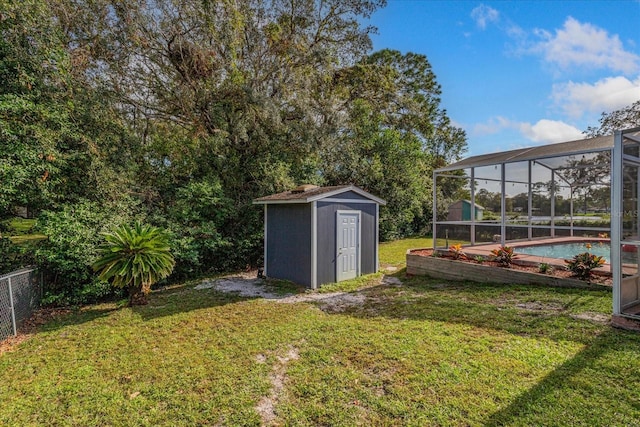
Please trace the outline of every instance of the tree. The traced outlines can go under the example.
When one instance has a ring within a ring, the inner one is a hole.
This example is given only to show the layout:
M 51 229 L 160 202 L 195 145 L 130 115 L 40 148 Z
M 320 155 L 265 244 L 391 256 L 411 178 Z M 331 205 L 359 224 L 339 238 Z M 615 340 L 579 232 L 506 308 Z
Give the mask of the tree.
M 640 99 L 632 104 L 624 108 L 607 113 L 603 112 L 599 121 L 600 125 L 597 127 L 588 127 L 586 131 L 582 132 L 588 137 L 593 137 L 613 134 L 614 131 L 640 127 Z
M 254 197 L 287 189 L 300 182 L 321 182 L 318 150 L 335 137 L 342 111 L 337 110 L 332 88 L 334 70 L 352 65 L 372 47 L 369 35 L 373 28 L 361 24 L 384 0 L 327 1 L 289 0 L 216 2 L 193 0 L 178 2 L 167 0 L 131 4 L 118 1 L 98 0 L 78 6 L 74 0 L 56 0 L 56 13 L 75 55 L 82 57 L 86 76 L 93 87 L 104 87 L 117 96 L 123 118 L 138 140 L 135 188 L 159 215 L 171 214 L 175 191 L 191 182 L 220 182 L 226 215 L 218 228 L 221 240 L 246 249 L 236 251 L 235 259 L 251 262 L 259 252 L 262 217 L 251 203 Z
M 322 161 L 321 174 L 328 184 L 357 184 L 386 199 L 390 203 L 381 209 L 381 239 L 392 239 L 422 231 L 431 223 L 432 177 L 434 169 L 459 159 L 467 147 L 464 130 L 452 126 L 446 112 L 439 107 L 440 88 L 426 56 L 413 53 L 403 54 L 397 51 L 385 49 L 367 56 L 353 66 L 338 70 L 335 75 L 336 85 L 334 90 L 340 100 L 344 119 L 338 132 L 338 137 L 323 146 L 320 151 Z M 444 196 L 443 191 L 454 194 L 463 181 L 459 180 L 439 192 L 440 197 Z
M 357 100 L 351 112 L 351 122 L 353 129 L 343 136 L 332 148 L 323 151 L 323 177 L 328 185 L 335 185 L 352 183 L 386 199 L 387 205 L 380 208 L 380 235 L 383 240 L 389 240 L 413 233 L 413 221 L 424 214 L 424 202 L 429 199 L 431 177 L 428 173 L 427 157 L 420 141 L 415 135 L 384 126 L 383 114 L 373 111 L 367 101 Z
M 14 205 L 37 207 L 50 202 L 56 195 L 54 178 L 59 168 L 59 153 L 56 143 L 71 133 L 70 121 L 65 109 L 59 108 L 65 84 L 68 62 L 60 43 L 59 35 L 43 2 L 30 0 L 20 3 L 1 0 L 0 5 L 0 72 L 0 178 L 2 185 L 0 193 L 0 217 L 5 216 Z
M 129 305 L 136 305 L 146 304 L 146 297 L 154 283 L 170 275 L 173 269 L 175 262 L 168 245 L 168 236 L 155 227 L 136 223 L 132 228 L 124 225 L 109 233 L 105 233 L 106 244 L 100 249 L 101 256 L 93 265 L 94 269 L 100 273 L 99 278 L 103 280 L 111 279 L 114 286 L 129 289 Z
M 49 2 L 34 0 L 15 2 L 0 0 L 0 149 L 0 179 L 2 186 L 0 193 L 0 218 L 9 215 L 13 206 L 25 206 L 34 211 L 55 207 L 67 202 L 74 202 L 84 198 L 92 199 L 117 197 L 127 176 L 119 166 L 127 165 L 127 156 L 123 155 L 126 146 L 126 132 L 110 103 L 112 99 L 96 86 L 88 85 L 81 72 L 82 65 L 70 49 L 68 41 L 51 9 Z
M 421 141 L 424 151 L 429 155 L 431 166 L 437 168 L 460 159 L 466 150 L 466 136 L 463 130 L 452 125 L 445 110 L 440 108 L 440 100 L 441 88 L 426 56 L 410 52 L 405 54 L 395 50 L 385 49 L 369 55 L 352 67 L 340 70 L 336 75 L 337 80 L 342 83 L 344 108 L 348 110 L 350 105 L 357 100 L 363 100 L 369 103 L 373 110 L 380 113 L 385 126 L 415 135 Z
M 181 149 L 195 151 L 190 157 L 198 167 L 189 169 L 200 176 L 213 175 L 220 180 L 226 196 L 242 208 L 258 195 L 287 188 L 296 182 L 310 180 L 317 170 L 314 160 L 314 151 L 330 133 L 328 122 L 333 115 L 332 100 L 326 98 L 328 78 L 337 67 L 347 66 L 362 57 L 371 46 L 369 35 L 373 28 L 360 25 L 359 18 L 370 16 L 376 8 L 384 4 L 383 0 L 328 1 L 318 2 L 295 0 L 214 2 L 195 0 L 180 2 L 165 0 L 126 6 L 119 2 L 95 1 L 77 11 L 76 2 L 60 0 L 59 17 L 72 45 L 86 52 L 95 83 L 106 86 L 119 96 L 123 111 L 145 145 L 155 125 L 185 130 L 190 142 Z M 173 162 L 175 158 L 167 157 L 164 161 Z

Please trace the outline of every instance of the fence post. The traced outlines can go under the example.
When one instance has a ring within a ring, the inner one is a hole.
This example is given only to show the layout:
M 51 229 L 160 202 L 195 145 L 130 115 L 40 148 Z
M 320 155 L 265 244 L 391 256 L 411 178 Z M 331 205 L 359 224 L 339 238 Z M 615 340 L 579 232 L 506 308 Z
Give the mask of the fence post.
M 16 324 L 15 311 L 13 299 L 12 288 L 12 283 L 11 276 L 9 276 L 8 279 L 9 299 L 12 318 L 13 332 L 14 336 L 17 336 L 17 328 Z

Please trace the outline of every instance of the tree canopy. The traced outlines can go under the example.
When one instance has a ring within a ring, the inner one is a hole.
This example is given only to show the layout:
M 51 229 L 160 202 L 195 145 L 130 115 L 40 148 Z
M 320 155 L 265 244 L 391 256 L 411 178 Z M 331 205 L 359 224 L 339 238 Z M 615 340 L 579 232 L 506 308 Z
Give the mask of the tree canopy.
M 415 233 L 430 222 L 432 169 L 458 159 L 466 151 L 466 133 L 452 124 L 440 102 L 441 88 L 425 55 L 387 50 L 372 53 L 370 35 L 375 29 L 363 23 L 385 0 L 235 0 L 155 0 L 136 2 L 117 0 L 0 0 L 0 145 L 3 153 L 0 159 L 0 218 L 8 216 L 17 205 L 42 213 L 41 229 L 56 230 L 51 222 L 77 223 L 76 213 L 95 205 L 114 227 L 135 218 L 167 230 L 176 262 L 175 275 L 189 275 L 255 265 L 261 261 L 262 214 L 251 202 L 255 197 L 286 190 L 304 182 L 322 185 L 355 184 L 390 201 L 381 211 L 381 238 L 387 239 Z M 85 250 L 84 268 L 94 262 L 96 250 Z M 51 267 L 59 257 L 45 247 L 42 251 Z M 123 204 L 131 207 L 116 213 Z
M 587 130 L 583 132 L 587 137 L 593 137 L 612 134 L 615 130 L 620 130 L 640 127 L 640 100 L 639 100 L 628 106 L 611 112 L 603 112 L 600 118 L 598 127 L 588 127 Z

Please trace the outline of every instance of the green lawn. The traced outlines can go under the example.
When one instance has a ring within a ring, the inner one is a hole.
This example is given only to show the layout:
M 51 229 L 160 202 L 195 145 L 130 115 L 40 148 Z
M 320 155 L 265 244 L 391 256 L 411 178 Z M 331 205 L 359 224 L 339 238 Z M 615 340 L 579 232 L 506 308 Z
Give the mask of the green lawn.
M 400 267 L 404 266 L 406 259 L 405 257 L 407 250 L 411 249 L 426 248 L 433 248 L 433 240 L 429 237 L 414 237 L 401 240 L 381 243 L 379 249 L 380 266 L 391 266 Z M 448 241 L 449 245 L 459 243 L 468 243 L 457 240 L 452 240 L 438 239 L 438 247 L 443 247 Z
M 11 234 L 18 235 L 29 234 L 34 226 L 35 224 L 35 219 L 27 219 L 19 217 L 13 217 L 13 218 L 3 221 L 5 226 L 8 228 Z
M 112 304 L 90 306 L 49 323 L 15 350 L 0 355 L 0 425 L 154 426 L 235 425 L 350 426 L 485 426 L 515 425 L 520 426 L 640 426 L 640 334 L 612 329 L 600 319 L 612 309 L 610 292 L 448 282 L 416 277 L 404 281 L 403 286 L 375 286 L 381 275 L 372 275 L 346 287 L 367 287 L 353 294 L 366 299 L 343 310 L 322 310 L 322 303 L 286 303 L 224 295 L 211 289 L 195 290 L 192 282 L 153 293 L 148 306 L 131 309 Z M 381 263 L 399 266 L 406 247 L 425 246 L 423 239 L 381 245 Z M 263 400 L 270 396 L 275 419 L 263 421 L 257 407 L 272 408 Z
M 35 219 L 25 219 L 16 217 L 3 221 L 3 225 L 7 229 L 6 236 L 8 236 L 13 243 L 21 245 L 22 244 L 26 244 L 32 242 L 36 242 L 47 238 L 45 235 L 37 233 L 33 233 L 32 230 L 35 224 Z

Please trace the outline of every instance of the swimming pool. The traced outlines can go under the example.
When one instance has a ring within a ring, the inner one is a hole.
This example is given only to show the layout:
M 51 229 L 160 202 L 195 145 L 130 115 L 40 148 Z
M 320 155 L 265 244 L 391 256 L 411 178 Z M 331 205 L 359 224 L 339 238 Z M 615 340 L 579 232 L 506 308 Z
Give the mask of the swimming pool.
M 594 241 L 592 242 L 579 242 L 561 243 L 537 245 L 514 247 L 514 251 L 518 253 L 549 258 L 566 259 L 572 258 L 576 255 L 585 252 L 589 252 L 597 256 L 602 256 L 609 264 L 610 252 L 610 242 Z

